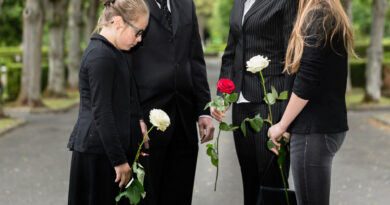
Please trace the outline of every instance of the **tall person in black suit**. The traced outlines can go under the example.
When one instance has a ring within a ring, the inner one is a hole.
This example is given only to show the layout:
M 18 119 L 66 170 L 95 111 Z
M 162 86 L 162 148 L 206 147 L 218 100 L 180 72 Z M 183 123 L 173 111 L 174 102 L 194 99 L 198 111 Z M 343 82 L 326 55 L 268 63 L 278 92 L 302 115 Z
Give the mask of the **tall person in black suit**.
M 156 108 L 164 110 L 171 117 L 171 126 L 164 132 L 153 131 L 149 134 L 150 140 L 149 155 L 146 170 L 146 204 L 160 205 L 167 204 L 177 204 L 184 205 L 191 204 L 198 150 L 198 143 L 196 121 L 199 126 L 201 142 L 207 142 L 213 138 L 214 129 L 210 115 L 209 110 L 204 110 L 205 105 L 211 100 L 207 79 L 205 63 L 202 49 L 194 3 L 190 0 L 146 0 L 151 10 L 151 15 L 148 28 L 144 36 L 143 41 L 132 53 L 132 63 L 139 91 L 140 101 L 147 127 L 152 126 L 146 120 L 151 109 Z
M 230 30 L 226 49 L 222 58 L 222 64 L 220 78 L 231 79 L 236 86 L 235 93 L 240 93 L 239 100 L 233 106 L 233 124 L 240 125 L 243 120 L 248 117 L 253 117 L 260 112 L 261 118 L 268 118 L 268 109 L 267 104 L 263 101 L 264 93 L 259 75 L 246 71 L 246 61 L 257 55 L 262 55 L 268 57 L 271 61 L 269 67 L 262 71 L 266 81 L 267 93 L 273 85 L 279 93 L 285 89 L 284 83 L 286 79 L 286 75 L 282 73 L 284 68 L 284 60 L 289 38 L 294 24 L 298 4 L 298 0 L 235 0 L 231 13 L 230 20 Z M 235 145 L 242 174 L 244 190 L 244 205 L 250 205 L 256 204 L 260 186 L 283 187 L 283 183 L 276 159 L 273 153 L 268 150 L 266 143 L 268 141 L 267 132 L 269 126 L 267 122 L 259 133 L 249 130 L 245 138 L 240 130 L 234 132 Z M 286 103 L 278 102 L 272 106 L 273 118 L 276 123 L 281 117 Z M 212 109 L 212 116 L 218 120 L 225 116 L 224 114 Z M 285 176 L 288 176 L 289 160 L 286 160 L 284 170 L 286 171 Z M 267 170 L 268 164 L 270 168 Z

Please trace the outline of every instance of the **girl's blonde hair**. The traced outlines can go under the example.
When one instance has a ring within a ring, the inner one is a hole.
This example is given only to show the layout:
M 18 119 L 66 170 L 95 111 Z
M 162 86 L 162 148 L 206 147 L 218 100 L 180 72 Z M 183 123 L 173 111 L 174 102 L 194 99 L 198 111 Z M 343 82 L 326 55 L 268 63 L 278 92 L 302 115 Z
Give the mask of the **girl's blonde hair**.
M 149 9 L 147 5 L 144 0 L 103 0 L 104 8 L 98 20 L 97 26 L 96 27 L 93 32 L 94 33 L 98 32 L 103 26 L 107 26 L 110 22 L 114 16 L 120 16 L 126 20 L 129 21 L 137 21 L 140 16 L 145 15 L 149 15 Z
M 342 37 L 345 49 L 351 56 L 356 56 L 353 47 L 354 47 L 353 34 L 350 21 L 339 0 L 299 0 L 299 4 L 297 18 L 296 22 L 289 40 L 286 56 L 284 72 L 295 73 L 298 71 L 303 52 L 305 46 L 314 46 L 312 45 L 307 45 L 304 40 L 311 36 L 307 36 L 308 30 L 313 28 L 313 25 L 318 26 L 317 31 L 321 30 L 316 47 L 320 41 L 326 42 L 324 43 L 330 42 L 332 49 L 333 49 L 332 43 L 333 39 L 336 35 Z M 327 40 L 330 36 L 330 41 Z

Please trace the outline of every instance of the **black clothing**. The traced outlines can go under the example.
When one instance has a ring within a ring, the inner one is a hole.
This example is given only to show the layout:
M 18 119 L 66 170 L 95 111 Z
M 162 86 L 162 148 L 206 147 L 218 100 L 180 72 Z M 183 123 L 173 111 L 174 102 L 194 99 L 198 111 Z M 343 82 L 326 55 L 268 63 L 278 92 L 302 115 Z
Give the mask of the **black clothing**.
M 94 154 L 82 153 L 75 151 L 73 151 L 71 164 L 68 205 L 115 205 L 115 198 L 119 192 L 119 183 L 113 183 L 116 177 L 116 173 L 106 155 L 100 154 Z M 117 205 L 128 205 L 129 203 L 128 199 L 123 198 Z
M 80 68 L 79 79 L 80 105 L 78 119 L 69 140 L 68 149 L 84 153 L 103 154 L 107 155 L 113 167 L 127 162 L 131 148 L 131 140 L 140 136 L 131 136 L 139 133 L 139 129 L 136 125 L 132 125 L 137 130 L 130 130 L 131 123 L 131 118 L 140 119 L 139 112 L 139 108 L 134 97 L 132 102 L 130 96 L 135 94 L 135 90 L 134 80 L 130 80 L 129 66 L 121 51 L 116 48 L 101 35 L 96 34 L 91 37 L 91 42 L 88 46 L 83 55 Z
M 261 55 L 268 57 L 271 61 L 269 67 L 263 70 L 263 74 L 265 78 L 276 75 L 283 75 L 284 64 L 283 63 L 290 35 L 295 22 L 295 17 L 297 10 L 297 0 L 256 0 L 256 1 L 245 16 L 243 25 L 242 22 L 243 12 L 245 0 L 236 0 L 232 9 L 230 20 L 230 30 L 226 49 L 222 58 L 222 67 L 220 77 L 232 80 L 236 87 L 234 92 L 238 93 L 242 91 L 244 98 L 252 102 L 262 102 L 264 95 L 263 87 L 259 86 L 260 78 L 259 74 L 254 74 L 246 71 L 246 62 L 254 56 Z M 268 87 L 269 91 L 272 88 Z
M 267 119 L 269 113 L 267 104 L 263 101 L 264 93 L 261 81 L 260 74 L 256 74 L 246 71 L 246 61 L 257 55 L 262 55 L 268 57 L 271 61 L 269 67 L 263 70 L 263 73 L 266 83 L 267 92 L 271 92 L 271 85 L 274 86 L 279 93 L 285 90 L 285 81 L 288 77 L 282 73 L 284 67 L 283 63 L 290 35 L 295 22 L 295 18 L 298 4 L 298 0 L 256 0 L 244 18 L 244 22 L 242 24 L 243 13 L 245 0 L 235 0 L 230 18 L 230 31 L 226 49 L 222 59 L 222 64 L 220 78 L 226 78 L 232 80 L 236 87 L 234 92 L 238 93 L 242 92 L 244 98 L 252 103 L 233 104 L 233 121 L 234 125 L 240 125 L 243 120 L 248 117 L 253 117 L 259 113 L 263 119 Z M 276 157 L 271 158 L 274 154 L 268 150 L 266 143 L 268 139 L 267 134 L 268 124 L 264 123 L 262 130 L 258 133 L 253 132 L 250 127 L 246 137 L 243 136 L 241 130 L 234 131 L 234 136 L 237 153 L 240 164 L 243 181 L 244 191 L 244 205 L 255 205 L 259 192 L 260 185 L 275 187 L 283 187 L 280 172 L 276 162 Z M 273 118 L 273 122 L 278 122 L 283 114 L 286 102 L 278 101 L 272 106 Z M 260 181 L 263 178 L 265 169 L 272 159 L 274 160 L 263 182 Z M 288 156 L 285 165 L 286 176 L 288 177 L 289 161 Z
M 292 91 L 299 97 L 310 101 L 289 127 L 290 132 L 303 134 L 316 133 L 338 133 L 348 131 L 347 112 L 345 98 L 347 80 L 348 64 L 348 55 L 344 47 L 344 42 L 341 34 L 336 34 L 331 43 L 330 38 L 323 37 L 330 34 L 324 34 L 325 31 L 318 27 L 322 21 L 322 16 L 321 12 L 315 12 L 314 22 L 312 27 L 308 29 L 306 36 L 310 36 L 305 40 L 308 45 L 304 47 L 299 69 L 294 80 Z
M 142 137 L 139 122 L 141 115 L 133 74 L 129 68 L 127 60 L 121 51 L 116 48 L 107 40 L 102 36 L 98 34 L 93 34 L 91 41 L 83 55 L 80 68 L 79 79 L 80 105 L 78 119 L 73 131 L 69 139 L 68 148 L 73 151 L 70 179 L 68 205 L 100 205 L 115 204 L 115 196 L 119 194 L 118 183 L 114 183 L 115 177 L 115 172 L 114 167 L 127 162 L 131 164 L 134 159 L 138 144 Z
M 150 155 L 145 164 L 151 165 L 146 167 L 146 183 L 153 184 L 147 188 L 146 203 L 160 205 L 174 200 L 176 204 L 185 205 L 191 203 L 193 184 L 196 161 L 198 146 L 198 141 L 196 123 L 201 115 L 209 115 L 209 110 L 204 110 L 205 105 L 211 100 L 206 73 L 206 69 L 195 10 L 195 6 L 192 0 L 170 0 L 172 21 L 172 31 L 162 11 L 155 0 L 147 0 L 151 13 L 148 27 L 145 33 L 143 40 L 136 49 L 132 50 L 132 65 L 139 90 L 140 101 L 144 115 L 145 121 L 150 128 L 149 117 L 150 110 L 155 108 L 164 110 L 169 116 L 171 120 L 171 124 L 165 132 L 154 130 L 149 134 L 150 140 Z M 160 177 L 175 160 L 175 167 L 179 170 L 174 170 L 177 176 L 171 178 L 169 184 L 165 184 L 166 177 Z M 178 189 L 168 188 L 181 182 L 186 179 L 184 184 Z M 181 143 L 180 149 L 170 149 Z

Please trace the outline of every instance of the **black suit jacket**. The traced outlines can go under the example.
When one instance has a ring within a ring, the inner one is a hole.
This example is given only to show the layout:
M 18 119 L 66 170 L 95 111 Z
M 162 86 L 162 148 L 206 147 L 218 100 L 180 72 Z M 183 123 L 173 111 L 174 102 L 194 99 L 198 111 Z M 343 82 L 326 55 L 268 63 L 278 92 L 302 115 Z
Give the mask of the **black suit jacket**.
M 157 146 L 167 144 L 173 132 L 176 123 L 175 120 L 180 119 L 181 123 L 190 139 L 195 144 L 197 144 L 196 129 L 196 121 L 200 115 L 209 114 L 209 111 L 203 111 L 204 107 L 210 100 L 210 95 L 203 52 L 198 27 L 197 19 L 195 11 L 195 6 L 192 0 L 171 0 L 172 28 L 171 30 L 155 0 L 145 0 L 149 5 L 151 13 L 148 28 L 143 37 L 143 40 L 138 47 L 132 50 L 132 55 L 128 55 L 132 60 L 132 65 L 136 78 L 137 85 L 139 90 L 140 101 L 145 117 L 145 121 L 149 120 L 149 111 L 154 108 L 162 109 L 167 112 L 173 122 L 165 133 L 159 131 L 151 133 L 151 146 Z
M 70 137 L 68 145 L 69 149 L 84 153 L 105 154 L 107 155 L 112 165 L 116 166 L 127 162 L 130 156 L 135 149 L 130 146 L 137 146 L 136 141 L 142 137 L 139 129 L 140 109 L 136 97 L 136 90 L 134 81 L 132 78 L 126 58 L 121 51 L 116 48 L 102 36 L 98 34 L 94 34 L 91 39 L 90 43 L 84 52 L 80 66 L 79 81 L 80 103 L 78 119 L 73 131 Z
M 298 4 L 298 0 L 256 0 L 245 16 L 243 25 L 242 22 L 245 0 L 235 0 L 231 13 L 230 20 L 230 28 L 227 46 L 222 59 L 222 65 L 220 77 L 230 79 L 235 83 L 236 87 L 235 92 L 239 93 L 241 90 L 246 99 L 252 102 L 261 102 L 264 96 L 263 89 L 259 84 L 260 80 L 259 74 L 252 74 L 246 70 L 246 61 L 257 55 L 262 55 L 268 57 L 271 61 L 269 67 L 262 71 L 267 83 L 267 88 L 270 89 L 270 85 L 274 85 L 279 92 L 284 89 L 283 82 L 275 82 L 283 78 L 282 72 L 284 67 L 283 63 L 290 35 L 295 22 L 296 13 Z

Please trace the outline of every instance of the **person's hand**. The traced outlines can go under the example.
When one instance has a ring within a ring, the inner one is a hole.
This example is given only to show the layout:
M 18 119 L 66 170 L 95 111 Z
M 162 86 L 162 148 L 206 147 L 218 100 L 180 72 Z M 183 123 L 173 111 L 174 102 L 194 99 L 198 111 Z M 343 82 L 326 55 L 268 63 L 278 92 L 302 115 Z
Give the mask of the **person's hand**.
M 143 120 L 140 120 L 140 125 L 142 133 L 142 134 L 144 137 L 147 133 L 148 129 L 147 131 L 147 126 Z M 149 136 L 146 136 L 145 139 L 144 143 L 144 147 L 145 149 L 149 149 L 149 143 L 150 139 Z
M 224 111 L 219 111 L 214 107 L 210 107 L 210 112 L 212 117 L 218 121 L 221 122 L 223 118 L 227 117 L 226 116 L 225 112 L 229 109 L 230 105 L 229 106 L 228 105 Z
M 116 174 L 116 176 L 115 183 L 121 182 L 119 184 L 120 189 L 123 186 L 127 185 L 131 177 L 131 169 L 128 163 L 124 163 L 115 167 L 114 167 Z
M 287 129 L 281 126 L 280 123 L 277 123 L 269 128 L 268 132 L 268 136 L 269 138 L 277 147 L 270 149 L 273 152 L 277 155 L 278 155 L 278 150 L 280 146 L 280 143 L 277 142 L 277 140 L 282 134 L 285 137 L 290 138 L 290 134 L 286 132 Z
M 209 141 L 213 139 L 215 129 L 211 118 L 205 117 L 200 117 L 198 121 L 199 131 L 199 133 L 201 141 L 202 144 Z

